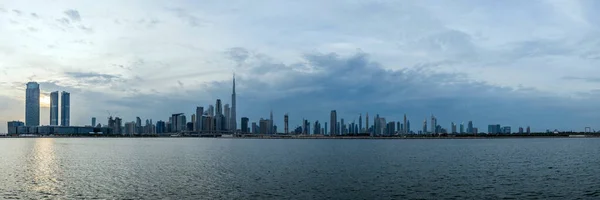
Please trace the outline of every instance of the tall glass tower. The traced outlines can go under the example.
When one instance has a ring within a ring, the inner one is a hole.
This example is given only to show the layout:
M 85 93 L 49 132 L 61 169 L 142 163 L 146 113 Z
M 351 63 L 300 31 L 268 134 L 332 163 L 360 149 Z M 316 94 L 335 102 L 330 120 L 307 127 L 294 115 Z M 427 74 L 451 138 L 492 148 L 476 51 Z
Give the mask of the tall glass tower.
M 233 86 L 232 97 L 232 101 L 230 117 L 230 128 L 233 132 L 235 134 L 237 130 L 237 125 L 236 106 L 236 100 L 235 81 L 235 73 L 233 76 Z
M 70 126 L 70 93 L 64 91 L 62 92 L 61 93 L 61 107 L 60 112 L 61 110 L 61 117 L 60 115 L 61 121 L 61 126 Z
M 58 116 L 59 118 L 58 108 L 59 100 L 58 91 L 54 91 L 56 92 L 51 92 L 50 97 L 50 125 L 53 126 L 57 126 L 58 124 Z
M 28 83 L 27 84 L 26 95 L 26 99 L 25 120 L 26 126 L 39 126 L 40 124 L 40 91 L 39 84 L 36 82 L 30 82 Z

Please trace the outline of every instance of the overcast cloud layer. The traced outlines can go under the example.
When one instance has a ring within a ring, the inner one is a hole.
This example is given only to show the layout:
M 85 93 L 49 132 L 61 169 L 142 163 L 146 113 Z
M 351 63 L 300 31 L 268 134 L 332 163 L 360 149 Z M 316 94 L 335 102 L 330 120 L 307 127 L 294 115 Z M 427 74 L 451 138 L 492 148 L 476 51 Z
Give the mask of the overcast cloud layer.
M 137 117 L 166 121 L 171 113 L 182 112 L 192 115 L 196 106 L 214 104 L 216 97 L 230 103 L 232 72 L 237 74 L 238 117 L 248 116 L 254 122 L 274 111 L 276 123 L 281 124 L 284 112 L 290 113 L 291 126 L 300 125 L 302 118 L 326 121 L 332 108 L 348 121 L 357 120 L 359 113 L 379 114 L 391 120 L 398 120 L 405 112 L 409 117 L 413 130 L 419 129 L 427 116 L 435 114 L 443 126 L 472 120 L 483 132 L 491 122 L 516 127 L 531 125 L 533 130 L 540 131 L 551 129 L 582 131 L 587 125 L 599 130 L 600 108 L 600 36 L 600 2 L 591 0 L 507 1 L 468 0 L 446 1 L 387 1 L 331 0 L 277 1 L 267 0 L 245 1 L 111 1 L 39 1 L 0 1 L 0 132 L 6 132 L 6 120 L 24 120 L 25 82 L 39 81 L 44 96 L 55 90 L 71 92 L 71 120 L 73 125 L 88 125 L 92 116 L 104 124 L 109 114 L 123 116 L 127 122 Z M 42 104 L 42 124 L 48 124 L 48 105 Z

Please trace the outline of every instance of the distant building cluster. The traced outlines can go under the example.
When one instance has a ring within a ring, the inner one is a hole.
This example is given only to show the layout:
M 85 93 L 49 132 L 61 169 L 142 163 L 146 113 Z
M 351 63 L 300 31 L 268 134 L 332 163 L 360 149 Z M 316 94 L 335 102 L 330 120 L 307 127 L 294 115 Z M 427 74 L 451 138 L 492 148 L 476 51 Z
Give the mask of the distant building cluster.
M 290 128 L 290 116 L 287 112 L 283 117 L 283 131 L 279 131 L 274 122 L 273 111 L 271 111 L 269 117 L 252 122 L 246 117 L 241 117 L 241 126 L 238 130 L 237 124 L 235 74 L 233 80 L 233 87 L 231 97 L 231 104 L 223 104 L 222 99 L 216 99 L 215 105 L 197 106 L 195 112 L 188 119 L 184 113 L 174 113 L 165 121 L 156 121 L 154 124 L 152 119 L 147 119 L 143 121 L 140 117 L 136 117 L 135 121 L 125 122 L 119 117 L 109 116 L 108 121 L 105 125 L 97 123 L 95 116 L 91 120 L 91 124 L 87 126 L 71 126 L 70 117 L 70 93 L 64 91 L 60 93 L 56 91 L 50 93 L 50 116 L 49 125 L 40 126 L 40 87 L 38 83 L 32 82 L 27 83 L 25 112 L 25 122 L 15 121 L 8 122 L 8 133 L 12 135 L 29 134 L 38 135 L 69 134 L 105 134 L 127 136 L 188 135 L 223 134 L 298 135 L 347 136 L 367 136 L 378 137 L 412 135 L 436 135 L 449 134 L 474 135 L 481 134 L 479 129 L 473 126 L 473 121 L 458 124 L 451 122 L 448 129 L 439 124 L 437 118 L 433 114 L 429 120 L 424 120 L 422 126 L 416 130 L 411 129 L 411 122 L 405 114 L 402 120 L 390 121 L 378 114 L 370 119 L 369 113 L 366 113 L 363 121 L 363 114 L 358 114 L 358 122 L 354 121 L 350 122 L 338 117 L 338 110 L 331 110 L 329 121 L 321 122 L 317 120 L 313 122 L 302 118 L 301 125 Z M 498 124 L 488 125 L 487 134 L 531 134 L 530 127 L 519 127 L 517 132 L 513 132 L 510 126 L 502 126 Z
M 59 99 L 59 92 L 57 91 L 50 93 L 50 112 L 49 125 L 45 126 L 40 126 L 40 85 L 36 82 L 28 82 L 26 85 L 25 122 L 15 121 L 8 122 L 8 134 L 14 135 L 19 134 L 69 134 L 88 133 L 96 131 L 101 132 L 102 130 L 89 129 L 89 127 L 74 127 L 70 126 L 70 92 L 62 91 Z

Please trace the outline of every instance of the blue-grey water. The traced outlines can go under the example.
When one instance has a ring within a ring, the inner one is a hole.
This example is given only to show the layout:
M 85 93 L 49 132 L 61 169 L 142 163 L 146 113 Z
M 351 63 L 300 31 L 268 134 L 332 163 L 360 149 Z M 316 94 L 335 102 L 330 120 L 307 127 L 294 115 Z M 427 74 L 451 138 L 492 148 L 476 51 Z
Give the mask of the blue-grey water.
M 176 138 L 150 138 L 146 139 L 126 138 L 0 138 L 0 199 L 7 199 L 185 199 L 504 199 L 600 199 L 600 139 L 505 139 L 427 140 L 291 140 Z

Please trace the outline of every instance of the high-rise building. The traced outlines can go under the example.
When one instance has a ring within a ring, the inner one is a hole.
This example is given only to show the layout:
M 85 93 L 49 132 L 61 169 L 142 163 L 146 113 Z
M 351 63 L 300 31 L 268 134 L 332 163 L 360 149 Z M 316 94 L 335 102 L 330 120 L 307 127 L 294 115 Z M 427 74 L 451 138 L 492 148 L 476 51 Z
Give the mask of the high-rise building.
M 50 125 L 53 126 L 58 126 L 59 114 L 59 100 L 58 91 L 53 91 L 55 92 L 51 92 L 50 97 Z M 95 124 L 92 124 L 92 126 L 95 126 Z
M 232 99 L 231 103 L 232 103 L 231 107 L 230 122 L 230 128 L 233 132 L 235 134 L 237 130 L 237 122 L 236 107 L 236 100 L 235 81 L 235 73 L 233 76 L 233 84 Z
M 142 132 L 142 124 L 141 119 L 140 117 L 136 117 L 135 128 L 135 132 L 133 133 L 137 134 L 141 134 Z
M 224 119 L 225 119 L 223 123 L 224 125 L 224 130 L 228 131 L 231 130 L 230 126 L 231 120 L 230 116 L 231 110 L 229 106 L 229 104 L 225 104 L 224 107 Z
M 177 114 L 172 114 L 171 119 L 171 132 L 174 133 L 181 132 L 185 130 L 186 123 L 185 121 L 185 117 L 183 113 L 179 113 Z
M 451 132 L 452 134 L 456 134 L 457 132 L 457 126 L 453 121 L 451 124 Z
M 407 134 L 411 132 L 410 125 L 410 120 L 407 120 L 406 125 L 405 123 L 405 127 Z
M 215 107 L 216 111 L 216 116 L 220 116 L 223 115 L 223 108 L 221 99 L 217 99 L 216 102 L 215 106 L 216 108 Z
M 156 132 L 157 134 L 161 134 L 166 133 L 166 125 L 164 121 L 158 121 L 156 124 Z
M 438 130 L 437 129 L 437 119 L 432 113 L 431 118 L 431 129 L 432 133 L 436 134 Z
M 502 133 L 505 134 L 511 134 L 512 133 L 511 128 L 510 126 L 506 126 L 502 127 Z
M 61 114 L 60 118 L 61 120 L 61 126 L 70 126 L 70 93 L 63 91 L 61 93 L 61 106 L 60 110 Z
M 259 129 L 256 122 L 252 122 L 252 130 L 251 130 L 253 134 L 257 134 L 258 133 L 258 129 Z
M 241 120 L 241 133 L 245 134 L 249 133 L 249 129 L 248 125 L 249 121 L 249 118 L 245 117 L 242 117 Z
M 26 98 L 25 121 L 25 125 L 28 126 L 39 126 L 40 124 L 40 91 L 39 84 L 36 82 L 28 82 L 26 86 L 27 86 L 26 93 Z
M 342 117 L 340 120 L 340 129 L 341 127 L 340 132 L 341 135 L 345 135 L 346 134 L 345 129 L 344 119 Z
M 215 116 L 215 109 L 213 105 L 209 105 L 207 112 L 208 112 L 207 115 L 213 117 L 211 116 Z
M 464 122 L 461 122 L 460 127 L 460 132 L 458 133 L 463 134 L 464 134 Z
M 359 126 L 358 130 L 359 129 L 358 133 L 361 133 L 362 131 L 362 114 L 359 114 L 359 121 L 358 128 Z
M 259 122 L 259 126 L 260 132 L 258 133 L 265 135 L 263 134 L 268 134 L 269 128 L 269 124 L 270 124 L 269 122 L 270 120 L 261 119 Z
M 191 117 L 191 121 L 187 123 L 192 123 L 192 129 L 189 131 L 197 131 L 197 118 L 196 114 L 192 114 Z
M 216 113 L 215 117 L 216 121 L 216 129 L 218 132 L 224 130 L 223 123 L 223 116 L 224 118 L 223 108 L 222 104 L 221 99 L 217 99 L 216 102 L 216 106 L 215 104 L 216 109 Z
M 336 133 L 337 127 L 336 128 L 337 123 L 337 112 L 336 110 L 332 110 L 330 114 L 330 136 L 331 136 L 337 135 L 337 131 Z
M 532 133 L 530 131 L 530 127 L 528 126 L 527 125 L 526 132 L 528 134 Z
M 273 116 L 273 112 L 271 109 L 270 113 L 269 124 L 268 134 L 275 134 L 274 125 Z
M 488 134 L 497 134 L 502 133 L 502 132 L 501 128 L 499 124 L 496 124 L 492 125 L 488 125 Z
M 284 116 L 284 132 L 285 134 L 289 134 L 289 117 L 287 113 Z
M 467 127 L 467 133 L 470 134 L 475 134 L 475 131 L 473 130 L 474 126 L 473 128 L 473 122 L 471 121 L 469 121 Z
M 92 117 L 91 122 L 91 126 L 94 127 L 97 125 L 96 122 L 96 117 Z
M 426 118 L 423 122 L 423 125 L 422 130 L 423 128 L 422 133 L 424 134 L 428 133 L 427 130 L 427 120 Z
M 366 115 L 366 119 L 365 117 L 366 121 L 365 123 L 366 126 L 365 127 L 366 131 L 364 132 L 370 133 L 369 128 L 370 130 L 369 123 L 369 116 L 367 111 Z
M 201 132 L 203 129 L 203 120 L 204 108 L 199 106 L 196 109 L 196 122 L 195 120 L 196 126 L 196 130 L 194 131 L 198 131 Z
M 404 129 L 401 131 L 405 134 L 409 133 L 408 132 L 406 128 L 407 121 L 407 117 L 405 113 L 404 116 L 404 120 L 403 125 L 404 123 Z

